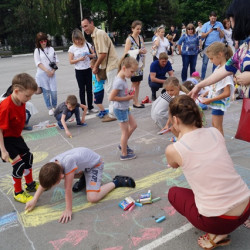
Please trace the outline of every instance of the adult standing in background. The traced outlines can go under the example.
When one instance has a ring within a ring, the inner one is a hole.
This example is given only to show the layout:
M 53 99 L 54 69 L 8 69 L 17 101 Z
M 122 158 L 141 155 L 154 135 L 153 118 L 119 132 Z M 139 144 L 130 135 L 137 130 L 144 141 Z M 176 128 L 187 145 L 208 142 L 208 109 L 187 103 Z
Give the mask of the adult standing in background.
M 217 15 L 213 10 L 210 14 L 209 19 L 210 21 L 207 22 L 203 25 L 202 30 L 202 34 L 201 36 L 204 40 L 205 45 L 204 48 L 205 49 L 211 44 L 214 42 L 220 42 L 221 40 L 224 36 L 224 29 L 222 23 L 217 21 Z M 206 75 L 207 65 L 209 60 L 206 54 L 204 53 L 203 59 L 202 70 L 201 79 L 204 79 Z M 217 66 L 213 65 L 213 72 L 216 67 Z
M 129 50 L 133 50 L 137 49 L 139 50 L 139 54 L 138 54 L 136 59 L 138 62 L 138 68 L 137 70 L 131 78 L 132 86 L 135 90 L 133 101 L 133 107 L 136 108 L 145 108 L 144 104 L 141 104 L 138 99 L 139 95 L 139 91 L 140 83 L 143 79 L 143 72 L 144 66 L 145 54 L 147 53 L 142 36 L 140 36 L 141 31 L 142 27 L 142 22 L 138 20 L 137 20 L 133 22 L 131 26 L 132 34 L 130 34 L 126 40 L 124 52 L 125 52 L 125 55 Z
M 57 70 L 58 59 L 56 55 L 53 47 L 51 47 L 51 43 L 48 39 L 47 34 L 42 32 L 38 32 L 36 36 L 36 48 L 34 52 L 34 60 L 37 67 L 37 72 L 35 78 L 39 88 L 37 94 L 43 93 L 45 103 L 50 115 L 52 116 L 57 105 L 57 87 L 55 71 Z
M 202 26 L 203 26 L 201 21 L 197 21 L 199 22 L 197 24 L 199 25 L 195 28 L 197 29 L 195 30 L 197 35 L 198 35 L 200 50 L 202 47 L 202 41 L 201 37 L 202 33 Z
M 105 91 L 108 97 L 112 90 L 113 82 L 117 74 L 118 66 L 118 57 L 113 44 L 107 33 L 104 31 L 95 27 L 93 21 L 91 17 L 84 17 L 82 20 L 81 25 L 83 29 L 87 35 L 91 35 L 94 45 L 97 56 L 97 60 L 92 70 L 93 74 L 98 74 L 99 68 L 104 69 L 106 68 L 107 79 L 104 86 Z M 108 122 L 116 120 L 113 114 L 113 103 L 111 100 L 109 103 L 109 114 L 105 115 L 101 122 Z
M 235 49 L 233 45 L 234 43 L 232 37 L 232 31 L 230 22 L 231 21 L 227 18 L 223 20 L 224 34 L 225 35 L 224 38 L 225 40 L 232 49 L 234 53 L 235 51 Z
M 173 38 L 173 44 L 175 47 L 175 43 L 178 41 L 178 37 L 177 30 L 176 30 L 174 25 L 171 25 L 170 30 L 168 34 L 169 36 L 170 34 Z
M 168 40 L 165 36 L 165 28 L 162 26 L 160 26 L 157 30 L 157 35 L 153 42 L 154 44 L 153 46 L 157 47 L 157 52 L 153 59 L 154 61 L 159 59 L 159 55 L 163 52 L 167 53 L 168 55 L 168 51 L 170 48 L 170 44 Z
M 177 44 L 179 52 L 179 53 L 182 57 L 182 62 L 183 64 L 181 76 L 183 82 L 186 81 L 187 77 L 188 66 L 190 65 L 190 75 L 191 77 L 192 73 L 196 71 L 197 56 L 199 52 L 199 41 L 198 37 L 195 33 L 195 28 L 193 24 L 189 23 L 186 28 L 186 34 L 182 35 Z
M 77 81 L 79 89 L 79 95 L 81 103 L 81 104 L 86 105 L 85 94 L 85 90 L 87 93 L 87 100 L 88 112 L 94 112 L 96 111 L 93 106 L 92 80 L 92 72 L 90 66 L 90 58 L 93 58 L 95 56 L 94 52 L 91 47 L 91 44 L 87 43 L 82 33 L 79 29 L 75 29 L 72 33 L 72 39 L 73 45 L 69 47 L 68 54 L 69 52 L 69 60 L 70 64 L 74 64 L 75 68 L 75 74 Z

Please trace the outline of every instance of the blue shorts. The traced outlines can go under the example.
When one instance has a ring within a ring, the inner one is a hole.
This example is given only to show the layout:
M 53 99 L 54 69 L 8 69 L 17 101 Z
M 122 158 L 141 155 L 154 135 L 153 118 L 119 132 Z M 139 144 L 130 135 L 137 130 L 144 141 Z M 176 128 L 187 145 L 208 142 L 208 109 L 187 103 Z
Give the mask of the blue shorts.
M 113 111 L 116 117 L 119 122 L 128 122 L 130 113 L 130 110 L 128 109 L 124 110 L 118 109 L 113 108 L 115 109 Z
M 222 115 L 220 116 L 224 115 L 224 111 L 217 109 L 212 109 L 212 115 Z
M 98 92 L 95 92 L 94 95 L 94 103 L 97 104 L 102 104 L 104 96 L 104 89 Z

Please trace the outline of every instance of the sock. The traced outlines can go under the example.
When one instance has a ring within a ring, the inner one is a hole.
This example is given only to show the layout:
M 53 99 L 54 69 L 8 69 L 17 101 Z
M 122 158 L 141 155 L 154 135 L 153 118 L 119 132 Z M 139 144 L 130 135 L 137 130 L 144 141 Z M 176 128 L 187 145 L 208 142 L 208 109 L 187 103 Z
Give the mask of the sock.
M 22 189 L 21 178 L 18 178 L 12 177 L 14 186 L 14 190 L 15 194 L 21 193 L 23 190 Z
M 115 184 L 115 188 L 118 188 L 119 186 L 119 180 L 118 179 L 114 179 L 113 182 Z
M 33 181 L 32 172 L 32 168 L 28 169 L 26 169 L 24 170 L 24 174 L 23 174 L 27 185 L 32 183 Z

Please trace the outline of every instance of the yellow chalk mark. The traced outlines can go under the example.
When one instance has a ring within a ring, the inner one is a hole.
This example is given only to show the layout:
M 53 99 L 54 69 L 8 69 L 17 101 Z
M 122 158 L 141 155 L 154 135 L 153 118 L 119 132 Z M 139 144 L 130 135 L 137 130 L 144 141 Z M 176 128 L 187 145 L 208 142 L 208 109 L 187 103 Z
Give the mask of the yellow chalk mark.
M 175 169 L 166 169 L 155 173 L 136 181 L 136 189 L 126 188 L 120 188 L 116 189 L 107 195 L 101 202 L 109 201 L 112 200 L 121 199 L 129 195 L 143 190 L 163 181 L 167 179 L 171 179 L 179 177 L 182 173 L 181 168 Z M 58 205 L 59 203 L 56 204 L 43 206 L 35 208 L 31 213 L 25 215 L 24 212 L 20 213 L 21 218 L 25 227 L 33 227 L 45 224 L 51 221 L 58 220 L 62 214 L 62 210 L 56 210 L 54 206 Z M 73 206 L 73 213 L 77 212 L 96 205 L 91 203 L 86 203 Z
M 48 157 L 48 152 L 44 152 L 40 151 L 42 152 L 32 152 L 33 154 L 34 159 L 33 160 L 33 164 L 38 163 L 42 161 Z

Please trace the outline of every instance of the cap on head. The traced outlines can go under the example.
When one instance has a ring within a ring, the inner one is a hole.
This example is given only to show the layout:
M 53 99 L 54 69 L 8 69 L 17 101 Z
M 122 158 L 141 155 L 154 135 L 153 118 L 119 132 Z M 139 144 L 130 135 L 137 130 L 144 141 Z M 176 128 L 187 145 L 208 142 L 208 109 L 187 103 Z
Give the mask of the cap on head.
M 199 72 L 195 71 L 196 72 L 193 72 L 191 76 L 194 77 L 200 77 L 200 76 Z

